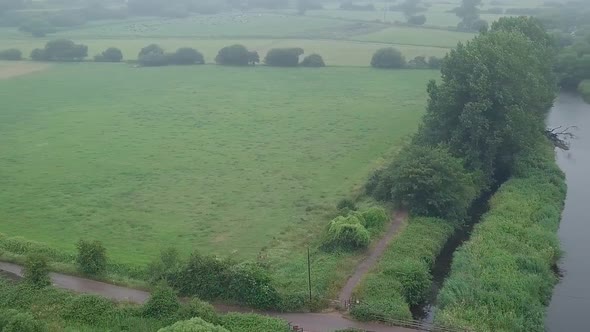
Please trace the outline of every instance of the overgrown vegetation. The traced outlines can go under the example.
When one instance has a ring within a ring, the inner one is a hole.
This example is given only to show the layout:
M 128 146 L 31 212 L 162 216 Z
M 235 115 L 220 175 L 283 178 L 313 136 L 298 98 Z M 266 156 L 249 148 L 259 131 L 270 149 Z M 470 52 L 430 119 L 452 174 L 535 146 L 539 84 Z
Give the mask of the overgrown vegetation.
M 355 294 L 361 303 L 353 306 L 351 313 L 356 319 L 363 321 L 385 321 L 393 319 L 411 319 L 410 306 L 418 304 L 424 300 L 431 285 L 431 279 L 430 270 L 434 264 L 436 258 L 446 242 L 453 235 L 457 225 L 441 219 L 420 217 L 412 217 L 399 235 L 389 246 L 375 268 L 365 278 Z
M 147 332 L 166 331 L 194 331 L 178 329 L 182 327 L 190 328 L 220 326 L 213 330 L 195 330 L 199 331 L 224 331 L 221 327 L 232 332 L 248 332 L 252 331 L 269 332 L 277 332 L 288 331 L 288 324 L 284 320 L 253 314 L 243 314 L 235 313 L 220 315 L 214 312 L 211 306 L 197 299 L 192 300 L 185 304 L 181 304 L 168 289 L 163 291 L 167 295 L 155 294 L 144 306 L 115 303 L 98 296 L 85 294 L 79 295 L 51 287 L 31 287 L 30 282 L 14 283 L 0 277 L 0 330 L 11 332 L 79 331 Z
M 451 327 L 482 331 L 545 331 L 544 317 L 557 279 L 552 269 L 560 254 L 557 232 L 566 192 L 564 176 L 555 163 L 553 148 L 548 142 L 542 141 L 533 148 L 519 155 L 515 163 L 513 177 L 503 185 L 491 200 L 489 211 L 475 228 L 470 240 L 455 253 L 451 274 L 441 291 L 438 301 L 439 311 L 436 317 L 437 321 Z
M 78 254 L 76 260 L 80 272 L 87 275 L 94 275 L 98 276 L 102 275 L 106 272 L 107 264 L 106 248 L 102 244 L 100 241 L 92 241 L 80 240 L 77 244 Z
M 590 102 L 590 79 L 587 79 L 579 83 L 578 87 L 578 91 L 583 97 L 587 102 Z

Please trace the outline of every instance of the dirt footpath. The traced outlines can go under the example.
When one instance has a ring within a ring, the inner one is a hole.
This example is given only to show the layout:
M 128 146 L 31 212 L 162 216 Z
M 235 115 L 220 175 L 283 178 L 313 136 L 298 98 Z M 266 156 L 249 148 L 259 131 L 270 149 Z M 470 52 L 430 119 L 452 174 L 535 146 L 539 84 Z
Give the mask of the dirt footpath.
M 4 62 L 0 63 L 0 80 L 7 79 L 24 75 L 45 70 L 51 66 L 49 64 L 32 62 L 19 61 L 17 62 Z

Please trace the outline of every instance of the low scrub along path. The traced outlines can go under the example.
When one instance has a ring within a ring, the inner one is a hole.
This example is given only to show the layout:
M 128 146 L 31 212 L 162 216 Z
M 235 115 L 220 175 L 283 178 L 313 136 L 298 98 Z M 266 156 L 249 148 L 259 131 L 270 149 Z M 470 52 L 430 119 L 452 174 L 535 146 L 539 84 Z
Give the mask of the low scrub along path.
M 352 321 L 338 312 L 320 313 L 286 313 L 255 311 L 248 308 L 222 305 L 216 305 L 216 309 L 221 312 L 255 312 L 284 319 L 295 325 L 303 327 L 305 332 L 326 332 L 348 328 L 355 328 L 373 332 L 409 332 L 416 331 L 411 329 L 391 326 L 375 323 L 365 323 Z M 51 273 L 50 277 L 54 286 L 60 288 L 82 293 L 96 294 L 117 301 L 122 301 L 142 304 L 146 302 L 151 293 L 145 291 L 106 283 L 89 279 L 58 273 Z M 398 212 L 393 219 L 386 234 L 372 249 L 367 257 L 359 264 L 354 273 L 349 279 L 339 296 L 341 301 L 350 299 L 353 291 L 362 278 L 376 263 L 400 228 L 407 216 L 406 212 Z M 19 277 L 23 277 L 23 268 L 15 264 L 0 261 L 0 271 L 4 271 Z
M 358 265 L 353 274 L 347 281 L 347 282 L 339 294 L 339 300 L 341 304 L 351 299 L 354 290 L 362 279 L 364 275 L 372 269 L 387 248 L 389 244 L 400 229 L 402 224 L 407 218 L 407 212 L 403 211 L 396 212 L 387 232 L 370 251 L 368 256 Z

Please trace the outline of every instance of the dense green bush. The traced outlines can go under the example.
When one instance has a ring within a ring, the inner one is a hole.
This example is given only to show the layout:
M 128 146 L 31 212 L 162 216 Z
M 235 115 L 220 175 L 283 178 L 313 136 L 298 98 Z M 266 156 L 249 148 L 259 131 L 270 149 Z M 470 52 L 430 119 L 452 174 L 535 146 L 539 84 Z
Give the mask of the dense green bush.
M 404 149 L 387 169 L 380 174 L 379 184 L 375 186 L 370 193 L 378 199 L 391 200 L 400 206 L 407 207 L 411 212 L 419 215 L 457 219 L 464 218 L 469 207 L 478 194 L 472 176 L 465 170 L 461 159 L 454 157 L 445 149 L 441 147 L 433 148 L 415 145 L 411 145 Z
M 80 240 L 77 244 L 78 253 L 76 259 L 79 271 L 88 275 L 103 275 L 106 271 L 107 261 L 106 250 L 100 241 L 92 241 Z
M 257 308 L 265 309 L 278 307 L 281 300 L 271 281 L 269 273 L 266 269 L 257 264 L 249 262 L 244 262 L 237 264 L 228 260 L 219 259 L 213 256 L 205 256 L 194 252 L 187 261 L 181 263 L 179 268 L 166 273 L 166 280 L 184 296 L 195 296 L 207 300 L 223 299 L 245 304 Z
M 88 54 L 88 46 L 81 44 L 75 44 L 73 41 L 65 39 L 58 39 L 47 42 L 43 49 L 34 49 L 31 54 L 31 58 L 36 61 L 82 61 Z
M 401 53 L 400 51 L 391 47 L 378 49 L 374 54 L 371 61 L 371 66 L 375 68 L 383 68 L 388 69 L 401 68 L 405 67 L 406 63 L 405 57 Z
M 228 330 L 220 326 L 217 326 L 205 321 L 198 317 L 196 317 L 191 319 L 177 322 L 168 327 L 163 328 L 157 331 L 160 332 L 229 332 Z
M 370 233 L 362 224 L 359 218 L 354 215 L 349 215 L 345 217 L 341 216 L 337 217 L 330 222 L 324 244 L 326 248 L 335 249 L 340 249 L 353 250 L 365 248 L 370 244 Z
M 48 258 L 40 254 L 29 254 L 25 260 L 24 269 L 24 281 L 35 287 L 40 287 L 40 288 L 48 286 L 52 283 L 49 275 Z
M 122 61 L 123 57 L 123 55 L 120 49 L 112 47 L 110 47 L 104 51 L 100 54 L 99 54 L 94 57 L 94 61 L 99 62 L 118 62 Z
M 324 67 L 326 66 L 324 61 L 322 57 L 318 54 L 310 54 L 303 59 L 300 65 L 304 67 Z
M 22 53 L 20 50 L 16 49 L 8 49 L 0 51 L 0 60 L 18 61 L 22 59 Z
M 245 46 L 237 44 L 234 45 L 228 46 L 221 49 L 218 53 L 215 59 L 216 63 L 222 65 L 245 66 L 252 62 L 252 55 Z
M 221 325 L 232 332 L 250 332 L 254 331 L 259 332 L 286 332 L 290 330 L 287 322 L 281 319 L 255 314 L 228 313 L 228 314 L 222 316 L 221 321 Z
M 355 203 L 352 199 L 346 198 L 342 198 L 344 199 L 339 200 L 336 206 L 337 209 L 339 210 L 343 210 L 348 212 L 351 211 L 356 211 L 357 209 L 357 207 Z
M 146 317 L 150 317 L 160 319 L 174 316 L 176 314 L 180 307 L 177 296 L 173 289 L 164 283 L 161 283 L 153 290 L 149 299 L 143 306 L 143 313 Z
M 105 298 L 99 296 L 86 294 L 82 294 L 71 298 L 73 299 L 64 305 L 64 310 L 63 317 L 67 320 L 90 325 L 96 325 L 108 319 L 109 315 L 112 315 L 114 311 L 114 304 Z
M 429 68 L 434 69 L 440 69 L 442 64 L 443 59 L 433 56 L 432 56 L 428 58 L 428 62 Z
M 361 222 L 365 228 L 372 230 L 377 228 L 377 230 L 381 229 L 384 225 L 389 219 L 387 212 L 383 209 L 378 207 L 372 207 L 360 210 Z
M 361 304 L 354 305 L 351 314 L 359 320 L 366 320 L 411 319 L 410 305 L 420 303 L 425 297 L 431 285 L 431 279 L 430 270 L 433 266 L 436 258 L 456 228 L 456 224 L 439 219 L 432 218 L 414 217 L 409 220 L 407 226 L 389 246 L 373 270 L 369 272 L 363 280 L 356 293 Z
M 183 48 L 179 48 L 176 52 L 169 55 L 169 60 L 170 64 L 181 65 L 188 65 L 203 64 L 205 63 L 204 59 L 203 54 L 192 48 L 185 47 Z
M 19 313 L 10 314 L 3 328 L 2 327 L 2 332 L 44 332 L 46 329 L 44 325 L 40 322 L 35 319 L 30 313 L 19 312 Z
M 190 302 L 182 305 L 178 311 L 177 316 L 181 319 L 187 319 L 195 317 L 199 317 L 208 322 L 214 324 L 219 324 L 220 320 L 220 317 L 217 313 L 212 305 L 197 298 L 193 298 Z
M 299 48 L 276 48 L 268 51 L 268 52 L 264 60 L 265 64 L 269 66 L 295 67 L 299 64 L 299 57 L 304 53 L 303 49 Z
M 490 202 L 490 209 L 473 231 L 470 239 L 455 253 L 450 276 L 445 283 L 439 295 L 436 321 L 448 326 L 470 330 L 493 331 L 544 331 L 545 307 L 549 304 L 553 286 L 558 281 L 551 268 L 558 260 L 560 252 L 557 232 L 566 192 L 564 176 L 555 163 L 553 148 L 544 141 L 539 147 L 517 157 L 514 176 L 501 186 Z

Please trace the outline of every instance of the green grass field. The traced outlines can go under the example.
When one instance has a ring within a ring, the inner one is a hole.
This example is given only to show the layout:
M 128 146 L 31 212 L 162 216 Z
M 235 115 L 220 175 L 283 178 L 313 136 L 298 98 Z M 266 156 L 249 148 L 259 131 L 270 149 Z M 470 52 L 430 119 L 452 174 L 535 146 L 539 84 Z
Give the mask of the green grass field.
M 439 74 L 434 71 L 382 71 L 363 68 L 329 68 L 318 70 L 263 68 L 231 68 L 215 66 L 148 68 L 133 68 L 124 64 L 84 64 L 56 64 L 46 71 L 0 81 L 0 99 L 4 102 L 0 114 L 1 149 L 0 164 L 0 231 L 10 235 L 21 235 L 71 252 L 78 238 L 97 238 L 104 242 L 112 257 L 121 262 L 139 263 L 147 261 L 163 247 L 174 246 L 186 252 L 196 248 L 206 252 L 251 257 L 265 246 L 289 245 L 306 239 L 293 235 L 324 227 L 322 206 L 332 206 L 363 181 L 382 156 L 416 128 L 426 100 L 425 83 Z M 290 228 L 299 228 L 300 232 L 286 233 Z

